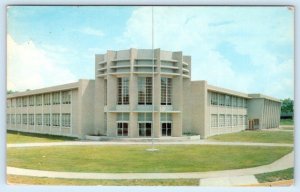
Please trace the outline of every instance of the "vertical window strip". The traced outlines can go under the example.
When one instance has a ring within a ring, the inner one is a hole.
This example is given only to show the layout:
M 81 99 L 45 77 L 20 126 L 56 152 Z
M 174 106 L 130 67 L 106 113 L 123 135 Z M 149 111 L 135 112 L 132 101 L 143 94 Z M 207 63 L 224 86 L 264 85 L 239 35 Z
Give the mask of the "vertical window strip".
M 60 125 L 60 114 L 56 113 L 52 114 L 52 126 L 54 126 L 59 127 Z
M 44 125 L 47 126 L 51 126 L 50 118 L 50 114 L 49 113 L 45 113 L 43 116 Z
M 60 92 L 55 92 L 53 93 L 52 94 L 52 103 L 53 105 L 57 105 L 60 104 Z
M 22 100 L 22 106 L 25 107 L 27 106 L 27 97 L 23 97 Z
M 152 105 L 152 77 L 138 77 L 138 104 L 141 105 Z
M 71 122 L 69 121 L 71 121 L 70 117 L 70 113 L 63 113 L 62 116 L 62 127 L 70 127 L 71 126 Z
M 211 117 L 211 127 L 218 127 L 218 115 L 216 114 L 212 114 Z
M 127 77 L 121 77 L 123 78 L 118 78 L 118 104 L 120 105 L 129 104 L 129 78 Z
M 60 94 L 62 94 L 62 104 L 71 104 L 71 95 L 70 91 L 64 91 Z
M 172 79 L 170 78 L 162 77 L 161 80 L 161 105 L 172 105 Z
M 16 116 L 17 115 L 13 114 L 11 116 L 11 124 L 15 124 L 15 120 Z
M 29 124 L 30 125 L 34 125 L 34 114 L 29 114 L 28 118 Z
M 27 125 L 27 114 L 22 114 L 22 120 L 24 125 Z

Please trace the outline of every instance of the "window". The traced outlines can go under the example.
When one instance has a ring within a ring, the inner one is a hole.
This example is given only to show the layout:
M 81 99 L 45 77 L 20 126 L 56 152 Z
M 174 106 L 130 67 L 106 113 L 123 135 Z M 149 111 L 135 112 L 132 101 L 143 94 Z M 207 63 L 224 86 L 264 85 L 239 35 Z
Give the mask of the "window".
M 52 126 L 60 126 L 60 115 L 61 114 L 56 113 L 52 114 Z
M 138 77 L 138 104 L 143 105 L 152 105 L 152 77 Z
M 11 124 L 15 124 L 15 116 L 16 118 L 15 114 L 12 114 L 11 117 Z
M 41 106 L 42 104 L 42 95 L 37 95 L 36 98 L 36 106 Z
M 219 105 L 221 106 L 225 106 L 225 95 L 223 94 L 219 94 Z
M 16 102 L 17 107 L 21 107 L 22 105 L 22 98 L 18 98 L 17 97 Z
M 12 99 L 11 102 L 11 106 L 14 108 L 16 105 L 16 99 Z
M 128 122 L 118 122 L 117 125 L 117 135 L 120 136 L 128 136 Z
M 70 113 L 63 113 L 62 116 L 62 126 L 65 127 L 71 127 L 71 118 L 69 117 L 71 117 Z
M 21 124 L 22 120 L 21 122 L 22 117 L 21 119 L 21 114 L 17 114 L 16 117 L 16 122 L 17 124 Z
M 237 115 L 233 115 L 233 119 L 232 120 L 233 122 L 233 126 L 237 126 L 237 122 L 238 124 L 237 119 Z
M 28 118 L 29 124 L 30 125 L 34 125 L 34 114 L 29 114 Z
M 247 99 L 244 99 L 243 106 L 245 108 L 247 108 Z
M 138 122 L 139 132 L 139 136 L 151 136 L 152 120 L 152 113 L 139 113 L 138 116 Z
M 214 105 L 218 105 L 218 94 L 214 92 L 212 92 L 211 95 L 211 104 Z
M 55 105 L 60 104 L 60 92 L 56 92 L 52 93 L 52 104 Z
M 9 124 L 10 124 L 10 114 L 7 114 L 6 123 Z
M 231 106 L 231 96 L 227 95 L 225 95 L 225 105 L 227 106 Z
M 34 106 L 34 101 L 35 97 L 33 96 L 29 96 L 29 106 Z
M 26 107 L 27 105 L 27 97 L 23 97 L 22 100 L 23 107 Z
M 218 115 L 216 114 L 212 114 L 211 117 L 211 127 L 218 127 Z
M 225 115 L 224 114 L 220 114 L 219 117 L 219 127 L 225 127 Z
M 27 114 L 22 114 L 22 121 L 24 125 L 27 125 Z
M 118 78 L 118 104 L 121 105 L 125 105 L 123 104 L 128 105 L 129 103 L 129 78 L 127 77 L 121 77 L 123 78 Z
M 233 107 L 237 107 L 237 97 L 233 96 L 232 97 L 232 105 Z
M 226 115 L 226 126 L 229 127 L 232 125 L 232 116 L 230 115 Z
M 239 97 L 237 101 L 238 101 L 238 107 L 243 107 L 243 98 L 241 98 Z
M 161 105 L 172 105 L 172 80 L 173 79 L 169 78 L 162 77 L 161 80 Z
M 65 91 L 63 92 L 62 93 L 62 104 L 71 104 L 71 91 Z
M 51 95 L 49 94 L 44 94 L 44 105 L 50 105 L 51 103 Z
M 50 114 L 44 114 L 43 117 L 43 122 L 45 126 L 51 126 L 50 119 Z
M 36 114 L 36 124 L 38 125 L 42 125 L 42 114 Z

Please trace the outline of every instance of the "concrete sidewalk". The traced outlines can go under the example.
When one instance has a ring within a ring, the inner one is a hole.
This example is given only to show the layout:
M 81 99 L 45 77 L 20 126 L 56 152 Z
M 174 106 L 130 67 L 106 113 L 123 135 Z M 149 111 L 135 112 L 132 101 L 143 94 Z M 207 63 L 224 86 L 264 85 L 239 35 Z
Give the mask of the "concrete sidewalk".
M 199 184 L 201 186 L 215 186 L 222 187 L 231 186 L 250 185 L 257 184 L 259 183 L 254 175 L 247 175 L 243 176 L 236 176 L 228 177 L 210 178 L 200 179 Z
M 243 169 L 229 170 L 218 171 L 200 172 L 176 173 L 90 173 L 70 172 L 66 172 L 46 171 L 26 169 L 21 168 L 7 167 L 7 174 L 28 176 L 41 177 L 57 178 L 80 179 L 133 179 L 169 179 L 192 178 L 197 178 L 201 179 L 208 178 L 216 178 L 240 176 L 251 175 L 262 173 L 271 172 L 285 169 L 289 168 L 294 167 L 294 152 L 291 152 L 283 157 L 268 165 L 261 166 L 257 167 Z
M 48 147 L 55 146 L 77 146 L 98 145 L 147 145 L 151 146 L 151 142 L 139 141 L 141 142 L 131 141 L 67 141 L 63 142 L 59 142 L 37 143 L 33 143 L 11 144 L 7 144 L 7 148 L 14 147 L 45 147 L 50 146 Z M 185 144 L 206 145 L 222 145 L 243 146 L 262 146 L 287 147 L 291 147 L 295 146 L 293 144 L 277 143 L 264 143 L 242 142 L 223 142 L 219 141 L 201 140 L 192 140 L 190 141 L 162 141 L 164 142 L 155 141 L 154 145 L 176 145 Z

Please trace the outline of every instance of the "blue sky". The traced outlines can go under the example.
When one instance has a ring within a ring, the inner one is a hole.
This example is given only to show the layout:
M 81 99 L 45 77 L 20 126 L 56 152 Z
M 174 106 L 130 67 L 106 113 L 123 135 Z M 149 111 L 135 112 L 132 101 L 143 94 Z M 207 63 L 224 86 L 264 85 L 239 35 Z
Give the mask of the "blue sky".
M 172 51 L 182 51 L 186 55 L 192 55 L 192 80 L 206 80 L 210 84 L 249 93 L 261 93 L 282 99 L 288 97 L 293 98 L 294 90 L 293 69 L 294 63 L 294 10 L 285 7 L 170 7 L 154 7 L 154 47 Z M 115 6 L 10 6 L 7 11 L 8 89 L 21 91 L 77 81 L 82 78 L 89 79 L 94 79 L 94 54 L 99 53 L 104 53 L 108 50 L 127 49 L 131 47 L 138 48 L 151 48 L 152 36 L 151 7 Z

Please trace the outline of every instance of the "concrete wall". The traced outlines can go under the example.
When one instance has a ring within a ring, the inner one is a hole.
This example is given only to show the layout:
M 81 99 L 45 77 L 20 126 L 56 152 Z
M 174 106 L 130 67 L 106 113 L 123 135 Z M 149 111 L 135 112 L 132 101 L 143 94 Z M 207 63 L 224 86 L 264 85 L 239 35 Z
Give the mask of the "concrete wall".
M 264 97 L 255 97 L 250 100 L 249 105 L 248 116 L 249 114 L 249 120 L 259 119 L 259 124 L 258 128 L 260 129 L 275 128 L 279 127 L 280 121 L 280 115 L 281 105 L 280 101 L 271 99 Z M 253 95 L 256 96 L 258 95 Z
M 36 90 L 12 94 L 8 95 L 8 103 L 11 103 L 7 107 L 7 114 L 10 114 L 10 123 L 7 124 L 7 129 L 16 131 L 36 133 L 55 135 L 62 135 L 83 138 L 85 134 L 90 132 L 94 126 L 93 108 L 94 96 L 94 81 L 84 80 L 79 80 L 79 82 Z M 62 114 L 70 114 L 70 127 L 62 126 Z M 62 104 L 62 93 L 67 91 L 70 95 L 71 104 Z M 27 102 L 27 106 L 17 107 L 16 103 L 15 103 L 18 98 L 26 98 Z M 52 122 L 53 116 L 58 113 L 60 119 L 59 126 L 54 126 Z M 59 104 L 53 104 L 53 93 L 59 93 Z M 44 114 L 50 114 L 50 126 L 44 124 L 45 119 Z M 36 103 L 36 98 L 40 95 L 42 95 L 42 105 L 38 106 Z M 50 95 L 50 105 L 45 105 L 45 95 Z M 37 115 L 42 115 L 42 125 L 38 125 L 37 120 Z M 29 97 L 33 97 L 35 102 L 33 106 L 29 106 Z M 34 119 L 34 124 L 29 123 L 29 115 L 33 115 Z M 27 114 L 27 124 L 23 124 L 23 114 Z M 17 125 L 17 115 L 21 115 L 21 123 Z M 14 124 L 12 115 L 15 117 Z M 11 102 L 15 102 L 12 107 Z
M 190 94 L 187 94 L 188 96 L 185 103 L 184 108 L 185 109 L 183 113 L 184 113 L 185 119 L 190 121 L 190 126 L 188 122 L 183 123 L 187 126 L 186 128 L 185 126 L 184 131 L 189 132 L 193 134 L 200 134 L 200 138 L 204 138 L 207 131 L 206 126 L 206 116 L 205 112 L 206 108 L 206 102 L 207 94 L 206 90 L 207 82 L 205 81 L 192 81 L 190 84 L 190 91 L 189 89 Z
M 36 98 L 37 95 L 41 95 L 50 94 L 51 98 L 51 105 L 31 106 L 27 105 L 26 107 L 20 107 L 14 106 L 16 107 L 9 106 L 7 109 L 7 114 L 14 115 L 15 117 L 15 123 L 12 122 L 12 116 L 11 119 L 11 123 L 7 124 L 7 129 L 12 130 L 24 132 L 28 132 L 45 134 L 58 135 L 70 136 L 75 137 L 80 137 L 80 127 L 78 123 L 78 114 L 79 116 L 78 109 L 78 89 L 71 87 L 73 88 L 69 90 L 67 86 L 66 89 L 60 90 L 50 90 L 54 92 L 37 92 L 37 94 L 32 94 L 28 92 L 28 96 L 24 95 L 20 97 L 12 95 L 9 96 L 8 100 L 15 102 L 17 98 L 28 98 L 29 95 Z M 62 104 L 62 103 L 55 105 L 52 104 L 52 93 L 57 92 L 61 92 L 64 91 L 69 91 L 71 96 L 71 104 Z M 65 113 L 70 114 L 71 118 L 70 127 L 63 127 L 62 122 L 61 115 Z M 60 126 L 52 126 L 52 114 L 60 114 Z M 43 116 L 45 114 L 50 114 L 50 120 L 51 126 L 44 125 L 44 121 Z M 29 125 L 29 115 L 34 114 L 34 125 Z M 42 115 L 42 125 L 37 125 L 37 115 Z M 27 124 L 23 124 L 23 114 L 27 114 Z M 17 125 L 17 115 L 21 115 L 21 123 Z
M 81 105 L 79 111 L 80 114 L 78 118 L 79 120 L 80 128 L 81 126 L 80 132 L 81 138 L 82 138 L 86 137 L 84 136 L 90 134 L 95 134 L 94 123 L 94 104 L 95 98 L 94 100 L 95 94 L 94 90 L 95 88 L 95 81 L 93 80 L 80 80 L 79 83 L 79 91 L 78 89 L 79 97 L 79 104 Z
M 248 118 L 247 113 L 247 106 L 238 106 L 234 106 L 232 98 L 240 99 L 244 105 L 244 102 L 248 102 L 248 98 L 241 97 L 242 95 L 232 93 L 231 95 L 229 92 L 221 92 L 221 89 L 220 92 L 214 92 L 208 91 L 207 104 L 207 108 L 206 112 L 207 116 L 207 126 L 206 126 L 208 130 L 205 135 L 205 137 L 222 134 L 236 132 L 247 129 L 248 124 L 247 121 Z M 225 95 L 230 97 L 231 99 L 229 106 L 225 105 L 220 105 L 220 103 L 217 104 L 219 105 L 213 105 L 211 102 L 212 93 L 217 93 L 219 102 L 220 102 L 220 95 Z M 217 122 L 218 126 L 213 126 L 212 123 L 212 115 L 216 115 L 217 117 Z M 224 120 L 222 121 L 222 115 Z

